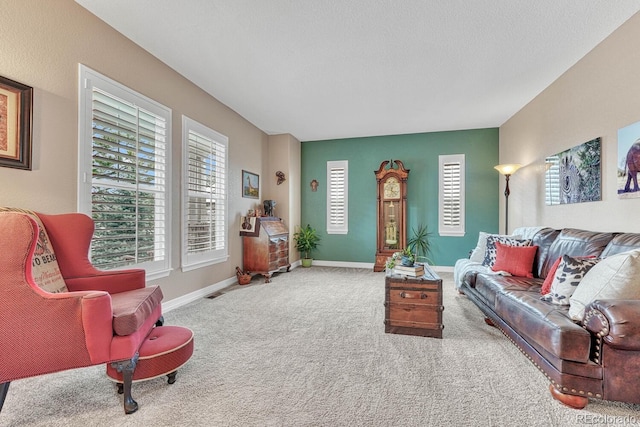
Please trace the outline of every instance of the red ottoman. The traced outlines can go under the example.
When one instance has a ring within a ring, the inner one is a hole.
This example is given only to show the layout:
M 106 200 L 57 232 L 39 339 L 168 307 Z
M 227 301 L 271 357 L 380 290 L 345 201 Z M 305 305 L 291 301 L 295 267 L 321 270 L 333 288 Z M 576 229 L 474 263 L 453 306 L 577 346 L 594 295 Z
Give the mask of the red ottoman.
M 158 326 L 153 329 L 141 346 L 139 352 L 139 358 L 133 376 L 133 382 L 145 380 L 167 375 L 169 384 L 174 384 L 177 370 L 187 362 L 193 353 L 193 332 L 188 328 L 176 326 Z M 123 386 L 123 375 L 107 363 L 107 376 L 118 384 L 118 392 L 122 394 Z

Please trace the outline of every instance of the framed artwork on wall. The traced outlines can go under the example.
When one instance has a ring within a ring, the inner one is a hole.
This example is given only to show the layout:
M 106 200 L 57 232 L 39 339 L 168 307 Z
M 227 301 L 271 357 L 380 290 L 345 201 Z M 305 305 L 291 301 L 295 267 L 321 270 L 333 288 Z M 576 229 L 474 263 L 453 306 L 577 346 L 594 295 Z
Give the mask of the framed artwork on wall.
M 33 88 L 0 76 L 0 166 L 22 169 L 31 170 L 32 121 Z
M 546 199 L 546 205 L 581 203 L 601 200 L 601 137 L 556 154 L 545 159 L 546 167 L 545 179 Z
M 616 177 L 618 197 L 623 199 L 630 198 L 639 198 L 640 194 L 637 175 L 640 170 L 640 121 L 618 130 L 618 150 L 617 175 Z
M 258 199 L 259 197 L 259 175 L 243 170 L 242 171 L 242 197 Z

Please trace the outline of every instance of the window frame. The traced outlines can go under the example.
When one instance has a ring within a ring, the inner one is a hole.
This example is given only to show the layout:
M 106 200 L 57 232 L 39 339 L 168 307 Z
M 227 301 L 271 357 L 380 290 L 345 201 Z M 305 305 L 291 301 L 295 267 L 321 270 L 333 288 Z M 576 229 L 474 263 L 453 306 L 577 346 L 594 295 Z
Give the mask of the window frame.
M 93 91 L 95 87 L 109 96 L 158 116 L 164 120 L 165 127 L 164 150 L 164 172 L 161 186 L 163 190 L 159 192 L 163 197 L 159 211 L 163 218 L 161 227 L 164 233 L 158 237 L 161 247 L 154 250 L 162 256 L 157 260 L 131 264 L 111 269 L 115 271 L 134 268 L 141 268 L 145 270 L 147 280 L 152 280 L 168 276 L 171 270 L 171 210 L 170 206 L 171 196 L 171 164 L 172 110 L 165 106 L 108 77 L 101 74 L 82 64 L 79 64 L 78 141 L 78 211 L 92 217 L 93 155 Z
M 454 154 L 450 155 L 439 155 L 439 214 L 438 227 L 440 236 L 464 236 L 466 231 L 465 226 L 465 218 L 466 214 L 465 203 L 465 154 Z M 446 185 L 445 168 L 447 164 L 459 163 L 459 193 L 460 217 L 458 225 L 446 224 L 446 196 L 447 192 Z
M 182 245 L 181 269 L 186 272 L 192 270 L 227 261 L 229 257 L 229 211 L 228 200 L 229 188 L 228 179 L 229 175 L 228 158 L 229 152 L 228 137 L 188 117 L 182 115 L 182 181 L 182 195 L 181 216 L 182 230 L 181 235 Z M 190 191 L 189 186 L 189 157 L 190 151 L 189 138 L 191 131 L 216 143 L 224 146 L 224 197 L 217 199 L 223 201 L 224 207 L 224 241 L 222 249 L 210 250 L 199 253 L 189 253 L 188 244 L 189 230 L 188 215 Z
M 326 226 L 327 234 L 348 234 L 348 160 L 341 160 L 339 161 L 327 161 L 327 209 Z M 342 224 L 338 224 L 332 222 L 332 212 L 334 208 L 333 198 L 334 192 L 334 186 L 333 182 L 332 171 L 338 169 L 342 169 L 344 175 L 342 195 L 343 204 L 342 215 L 344 219 Z

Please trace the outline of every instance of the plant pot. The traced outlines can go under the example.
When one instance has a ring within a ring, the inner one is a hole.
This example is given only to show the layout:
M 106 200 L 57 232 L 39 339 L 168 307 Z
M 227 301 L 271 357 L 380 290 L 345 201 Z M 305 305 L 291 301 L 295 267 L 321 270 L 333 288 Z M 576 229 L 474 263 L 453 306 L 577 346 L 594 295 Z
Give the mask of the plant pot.
M 401 259 L 401 263 L 403 266 L 407 266 L 410 267 L 414 265 L 414 261 L 410 258 L 406 256 L 402 256 Z
M 301 261 L 301 265 L 306 268 L 311 267 L 313 259 L 311 258 L 302 258 Z

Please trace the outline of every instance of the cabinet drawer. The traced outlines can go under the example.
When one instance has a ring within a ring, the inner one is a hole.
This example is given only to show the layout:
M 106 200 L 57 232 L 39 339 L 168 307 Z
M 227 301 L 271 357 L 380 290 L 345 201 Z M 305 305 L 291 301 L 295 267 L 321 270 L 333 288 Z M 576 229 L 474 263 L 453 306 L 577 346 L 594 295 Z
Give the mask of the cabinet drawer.
M 416 290 L 435 291 L 439 291 L 441 288 L 441 284 L 432 282 L 418 280 L 412 279 L 413 280 L 401 281 L 392 281 L 387 284 L 388 288 L 394 290 L 394 289 L 405 290 Z
M 411 289 L 412 290 L 402 289 L 389 289 L 389 298 L 391 303 L 401 303 L 424 304 L 432 305 L 435 304 L 439 304 L 440 300 L 440 293 L 432 291 Z
M 434 325 L 442 323 L 442 306 L 432 305 L 406 304 L 389 304 L 389 321 L 392 325 L 414 327 L 430 327 L 427 325 L 419 325 L 422 324 L 432 324 Z

